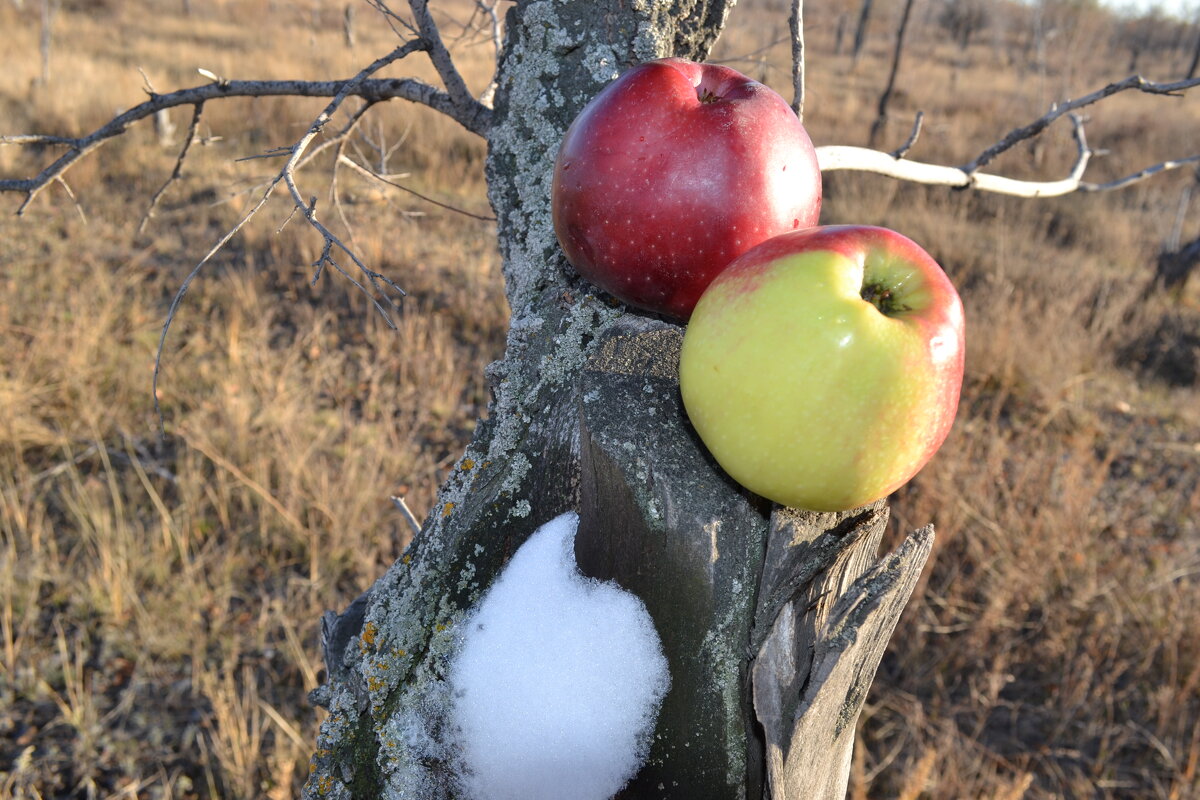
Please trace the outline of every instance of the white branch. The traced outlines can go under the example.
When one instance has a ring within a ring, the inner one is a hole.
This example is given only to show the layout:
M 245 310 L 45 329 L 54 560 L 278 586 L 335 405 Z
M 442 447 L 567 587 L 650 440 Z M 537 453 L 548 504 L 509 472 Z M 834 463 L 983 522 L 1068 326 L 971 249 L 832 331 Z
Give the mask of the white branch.
M 1069 175 L 1061 180 L 1045 182 L 1024 181 L 979 172 L 971 173 L 964 167 L 951 167 L 912 161 L 891 154 L 865 148 L 845 146 L 827 146 L 817 148 L 818 165 L 823 172 L 838 170 L 851 170 L 871 172 L 915 183 L 977 189 L 990 192 L 1030 198 L 1060 196 L 1078 190 L 1092 152 L 1087 147 L 1081 120 L 1073 115 L 1078 152 L 1076 161 Z
M 1100 184 L 1083 182 L 1083 177 L 1092 153 L 1087 147 L 1082 121 L 1076 114 L 1070 114 L 1078 147 L 1078 155 L 1070 173 L 1062 179 L 1051 181 L 1024 181 L 979 171 L 980 167 L 1020 142 L 1037 136 L 1056 120 L 1075 109 L 1092 104 L 1116 93 L 1132 89 L 1152 94 L 1178 96 L 1181 92 L 1200 85 L 1200 78 L 1167 83 L 1156 83 L 1135 75 L 1077 99 L 1057 104 L 1046 114 L 1027 125 L 1012 130 L 1001 140 L 970 162 L 961 166 L 946 166 L 908 160 L 904 156 L 915 141 L 920 129 L 920 114 L 908 142 L 896 152 L 886 153 L 868 148 L 845 146 L 825 146 L 817 148 L 818 163 L 823 173 L 838 170 L 870 172 L 909 182 L 983 191 L 1029 198 L 1055 197 L 1078 191 L 1092 192 L 1119 189 L 1163 172 L 1200 162 L 1200 154 L 1166 161 L 1117 180 Z

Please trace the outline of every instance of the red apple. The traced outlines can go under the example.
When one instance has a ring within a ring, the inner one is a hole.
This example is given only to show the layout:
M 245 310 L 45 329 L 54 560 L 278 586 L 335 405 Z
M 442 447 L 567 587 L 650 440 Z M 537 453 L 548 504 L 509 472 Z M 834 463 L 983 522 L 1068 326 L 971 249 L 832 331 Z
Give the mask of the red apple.
M 625 73 L 586 106 L 567 131 L 556 159 L 552 201 L 554 229 L 569 261 L 583 276 L 628 304 L 686 319 L 709 282 L 738 255 L 774 235 L 817 224 L 821 199 L 821 179 L 812 142 L 788 104 L 770 88 L 726 67 L 670 58 L 640 64 Z
M 823 511 L 847 510 L 883 497 L 910 479 L 942 444 L 955 418 L 963 375 L 964 319 L 960 297 L 938 264 L 914 242 L 890 230 L 867 226 L 832 226 L 779 235 L 742 255 L 713 281 L 694 311 L 682 344 L 680 375 L 682 398 L 691 422 L 718 463 L 744 487 L 781 504 Z

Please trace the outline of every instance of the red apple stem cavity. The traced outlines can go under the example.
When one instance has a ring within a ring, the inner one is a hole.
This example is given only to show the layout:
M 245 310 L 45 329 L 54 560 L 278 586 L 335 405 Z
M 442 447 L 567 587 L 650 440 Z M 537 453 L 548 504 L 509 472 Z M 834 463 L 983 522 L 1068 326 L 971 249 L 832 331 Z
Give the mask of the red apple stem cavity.
M 721 81 L 713 80 L 711 76 L 703 73 L 698 76 L 698 81 L 694 84 L 698 100 L 703 104 L 708 104 L 713 103 L 719 100 L 720 96 L 717 91 L 720 87 Z

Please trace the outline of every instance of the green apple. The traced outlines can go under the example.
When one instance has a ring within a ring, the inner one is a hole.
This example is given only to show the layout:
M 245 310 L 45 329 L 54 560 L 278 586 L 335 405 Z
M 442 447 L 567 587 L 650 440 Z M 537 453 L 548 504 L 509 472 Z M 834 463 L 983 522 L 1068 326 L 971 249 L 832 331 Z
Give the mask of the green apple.
M 964 321 L 960 297 L 939 265 L 915 243 L 894 231 L 871 226 L 831 226 L 801 230 L 774 237 L 738 257 L 712 282 L 697 304 L 683 340 L 680 367 L 681 390 L 686 411 L 701 439 L 723 469 L 745 488 L 781 504 L 823 511 L 852 509 L 889 494 L 917 473 L 946 439 L 957 409 L 963 373 Z

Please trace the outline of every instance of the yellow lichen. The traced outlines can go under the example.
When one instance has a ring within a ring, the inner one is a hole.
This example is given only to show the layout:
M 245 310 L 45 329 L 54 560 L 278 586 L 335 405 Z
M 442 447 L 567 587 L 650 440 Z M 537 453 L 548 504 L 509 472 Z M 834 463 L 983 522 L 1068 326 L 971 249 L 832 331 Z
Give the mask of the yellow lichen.
M 448 502 L 444 504 L 442 512 L 443 517 L 448 517 L 451 513 L 455 507 L 455 503 L 451 502 Z
M 475 464 L 473 459 L 468 458 L 463 460 L 461 467 L 461 471 L 468 471 L 474 468 Z
M 367 622 L 363 629 L 361 637 L 364 644 L 372 647 L 375 645 L 375 641 L 378 630 L 377 626 L 373 623 Z

